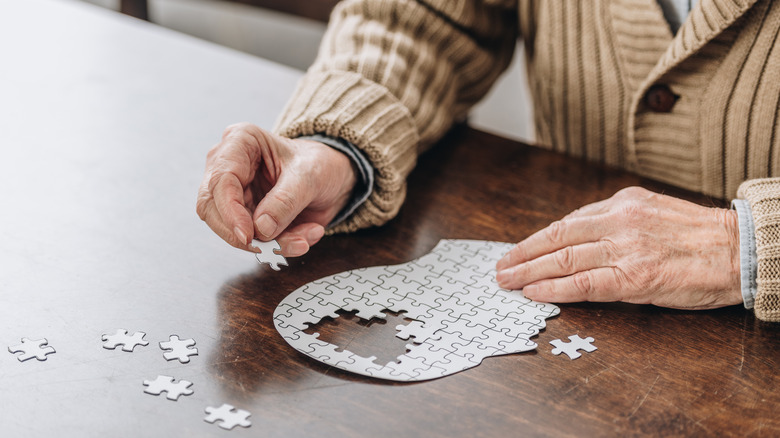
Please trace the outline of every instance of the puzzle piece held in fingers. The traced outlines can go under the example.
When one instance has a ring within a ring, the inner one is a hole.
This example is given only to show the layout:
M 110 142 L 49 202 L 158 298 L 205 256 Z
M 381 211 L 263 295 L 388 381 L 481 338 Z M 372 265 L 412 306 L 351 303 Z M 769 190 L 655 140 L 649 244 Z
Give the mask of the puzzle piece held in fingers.
M 280 269 L 279 265 L 289 266 L 286 260 L 281 254 L 281 248 L 279 244 L 276 240 L 265 242 L 255 239 L 251 242 L 251 246 L 262 251 L 255 254 L 257 261 L 262 264 L 264 263 L 269 265 L 274 271 L 279 271 Z

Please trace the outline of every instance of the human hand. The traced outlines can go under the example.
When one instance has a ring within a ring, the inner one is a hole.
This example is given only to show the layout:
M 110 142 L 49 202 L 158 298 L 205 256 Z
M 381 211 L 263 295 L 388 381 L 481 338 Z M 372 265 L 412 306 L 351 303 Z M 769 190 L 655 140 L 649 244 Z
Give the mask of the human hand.
M 246 122 L 227 127 L 221 141 L 209 151 L 204 178 L 198 193 L 197 212 L 213 231 L 229 244 L 242 249 L 253 251 L 249 244 L 254 236 L 264 241 L 276 238 L 280 245 L 284 256 L 300 256 L 323 237 L 325 227 L 347 203 L 357 180 L 350 157 L 317 141 L 283 138 Z
M 584 206 L 519 243 L 497 263 L 497 281 L 502 288 L 521 289 L 526 297 L 543 302 L 618 301 L 684 309 L 708 309 L 741 303 L 739 241 L 736 213 L 725 209 L 703 207 L 680 199 L 654 193 L 636 186 L 619 191 L 609 199 Z

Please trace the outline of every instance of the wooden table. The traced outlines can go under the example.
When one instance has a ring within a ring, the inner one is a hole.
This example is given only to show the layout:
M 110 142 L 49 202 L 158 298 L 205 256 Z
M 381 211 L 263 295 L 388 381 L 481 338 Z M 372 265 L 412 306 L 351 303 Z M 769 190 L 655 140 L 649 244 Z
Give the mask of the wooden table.
M 604 198 L 623 187 L 636 184 L 709 204 L 722 204 L 614 170 L 604 169 L 462 127 L 421 159 L 409 182 L 409 198 L 397 219 L 382 228 L 328 238 L 278 273 L 257 265 L 253 256 L 222 243 L 197 217 L 193 208 L 206 153 L 228 123 L 245 120 L 269 127 L 301 74 L 277 65 L 176 34 L 136 20 L 71 1 L 27 0 L 0 3 L 0 127 L 2 204 L 0 222 L 0 349 L 18 343 L 21 337 L 47 338 L 57 352 L 44 361 L 19 362 L 11 353 L 0 353 L 1 435 L 6 436 L 244 436 L 306 437 L 703 435 L 732 436 L 777 436 L 780 432 L 780 342 L 778 325 L 762 324 L 741 307 L 702 312 L 687 312 L 621 304 L 562 304 L 560 313 L 536 339 L 537 351 L 488 359 L 476 368 L 438 380 L 413 384 L 388 383 L 332 369 L 293 350 L 277 333 L 270 318 L 278 301 L 311 280 L 357 267 L 401 263 L 427 253 L 442 237 L 517 241 L 581 205 Z M 391 358 L 403 352 L 405 342 L 393 336 L 395 323 L 362 325 L 355 319 L 339 318 L 319 331 L 358 352 L 371 351 Z M 227 432 L 203 421 L 205 407 L 229 403 L 252 412 L 252 427 Z M 143 393 L 142 382 L 160 374 L 193 381 L 194 395 L 171 401 Z M 550 353 L 549 341 L 576 333 L 596 338 L 597 351 L 574 361 Z M 196 339 L 199 352 L 188 365 L 165 361 L 157 344 L 172 334 Z M 146 332 L 149 344 L 130 353 L 103 349 L 101 335 L 120 328 Z

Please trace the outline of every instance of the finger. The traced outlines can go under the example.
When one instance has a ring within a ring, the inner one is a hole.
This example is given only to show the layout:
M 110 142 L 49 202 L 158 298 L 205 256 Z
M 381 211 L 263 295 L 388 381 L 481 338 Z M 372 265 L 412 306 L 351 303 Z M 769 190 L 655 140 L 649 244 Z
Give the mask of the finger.
M 282 173 L 276 183 L 261 200 L 254 213 L 254 229 L 262 239 L 269 240 L 276 237 L 287 228 L 303 209 L 311 202 L 312 196 L 311 190 L 307 190 L 300 177 Z
M 211 191 L 213 198 L 213 202 L 216 207 L 219 217 L 226 227 L 237 241 L 241 243 L 240 247 L 246 247 L 254 234 L 254 230 L 251 216 L 244 203 L 244 189 L 238 178 L 233 173 L 226 173 L 214 178 L 217 180 Z
M 247 234 L 247 229 L 252 231 L 251 220 L 245 208 L 238 212 L 244 217 L 238 221 L 240 221 L 238 226 L 227 223 L 219 211 L 215 199 L 209 186 L 213 177 L 207 175 L 199 189 L 196 206 L 199 217 L 206 222 L 209 227 L 224 240 L 235 247 L 246 249 L 249 240 Z
M 592 216 L 572 218 L 553 222 L 547 227 L 535 233 L 514 247 L 498 261 L 496 267 L 499 271 L 540 257 L 566 247 L 600 240 L 605 235 L 606 229 L 604 225 L 605 216 Z
M 592 242 L 579 245 L 565 247 L 552 253 L 537 258 L 530 261 L 513 266 L 498 272 L 496 278 L 500 287 L 507 289 L 520 289 L 527 285 L 541 280 L 565 277 L 574 273 L 611 265 L 611 255 L 606 243 L 600 242 Z
M 198 215 L 204 220 L 211 230 L 215 232 L 218 236 L 231 245 L 241 249 L 248 249 L 245 241 L 226 225 L 212 200 L 207 203 L 202 205 L 199 202 L 198 209 Z
M 307 253 L 311 246 L 317 243 L 324 236 L 324 226 L 314 223 L 303 223 L 290 228 L 281 233 L 276 239 L 280 245 L 282 254 L 286 257 L 297 257 Z
M 523 288 L 523 293 L 527 298 L 539 301 L 560 303 L 590 301 L 597 302 L 620 301 L 624 300 L 625 286 L 621 272 L 616 267 L 606 267 L 582 271 L 566 277 L 540 281 L 536 283 L 528 285 Z

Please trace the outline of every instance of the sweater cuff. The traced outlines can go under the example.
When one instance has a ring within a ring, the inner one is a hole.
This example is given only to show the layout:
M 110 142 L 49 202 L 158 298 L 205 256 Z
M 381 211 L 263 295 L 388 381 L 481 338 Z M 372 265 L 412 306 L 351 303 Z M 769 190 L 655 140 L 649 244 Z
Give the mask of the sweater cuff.
M 755 298 L 754 309 L 756 317 L 762 320 L 780 322 L 780 178 L 765 178 L 749 180 L 741 184 L 738 190 L 738 197 L 744 199 L 748 202 L 754 220 L 757 263 L 757 271 L 756 280 L 757 290 Z
M 321 72 L 313 71 L 304 76 L 291 100 L 283 111 L 273 131 L 290 138 L 319 134 L 335 138 L 340 138 L 353 144 L 367 157 L 375 171 L 374 188 L 368 199 L 345 221 L 329 229 L 327 233 L 351 231 L 384 223 L 396 215 L 404 199 L 406 190 L 406 177 L 411 171 L 416 161 L 416 150 L 419 140 L 418 132 L 408 109 L 384 87 L 368 80 L 358 74 L 340 71 Z
M 348 203 L 336 216 L 327 227 L 331 228 L 342 222 L 367 200 L 372 192 L 374 180 L 374 172 L 373 168 L 368 160 L 355 145 L 342 139 L 329 137 L 319 134 L 300 137 L 298 138 L 313 140 L 327 145 L 343 153 L 349 157 L 357 171 L 358 180 Z
M 739 233 L 740 249 L 740 267 L 741 289 L 744 305 L 746 309 L 753 309 L 755 298 L 757 291 L 756 279 L 758 262 L 757 263 L 755 236 L 755 228 L 751 210 L 747 201 L 740 199 L 736 199 L 732 201 L 732 207 L 737 211 Z

